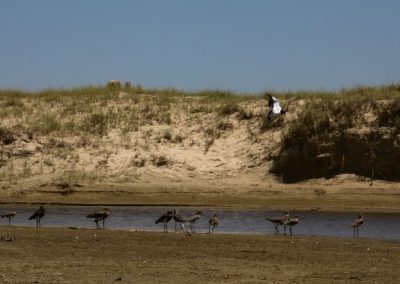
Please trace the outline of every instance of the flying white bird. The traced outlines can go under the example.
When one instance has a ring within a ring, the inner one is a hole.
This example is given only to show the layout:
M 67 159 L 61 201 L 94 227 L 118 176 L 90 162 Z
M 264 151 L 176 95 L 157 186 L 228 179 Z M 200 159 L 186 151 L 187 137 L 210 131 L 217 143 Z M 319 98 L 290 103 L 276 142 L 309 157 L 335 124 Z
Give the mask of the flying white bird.
M 268 104 L 270 111 L 269 109 L 268 116 L 268 120 L 272 120 L 274 116 L 280 115 L 285 113 L 288 111 L 283 109 L 282 109 L 279 103 L 279 100 L 271 95 L 269 93 L 268 96 Z

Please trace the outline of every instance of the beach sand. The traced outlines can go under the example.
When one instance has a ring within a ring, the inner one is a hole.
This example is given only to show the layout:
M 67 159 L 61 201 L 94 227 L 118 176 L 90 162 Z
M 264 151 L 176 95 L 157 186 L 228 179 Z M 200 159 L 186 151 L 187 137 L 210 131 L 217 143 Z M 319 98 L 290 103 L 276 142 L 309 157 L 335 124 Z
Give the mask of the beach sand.
M 340 239 L 320 237 L 269 235 L 198 234 L 118 231 L 100 231 L 85 229 L 51 228 L 28 228 L 1 226 L 0 231 L 0 282 L 5 283 L 184 283 L 399 283 L 400 243 L 396 242 L 359 239 Z

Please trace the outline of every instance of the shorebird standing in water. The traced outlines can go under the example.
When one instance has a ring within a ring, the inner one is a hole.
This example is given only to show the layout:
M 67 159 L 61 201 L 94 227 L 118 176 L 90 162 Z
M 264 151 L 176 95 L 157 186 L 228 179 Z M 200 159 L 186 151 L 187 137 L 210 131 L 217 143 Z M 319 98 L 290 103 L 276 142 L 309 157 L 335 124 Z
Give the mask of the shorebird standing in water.
M 209 234 L 212 233 L 213 233 L 214 229 L 219 223 L 218 217 L 217 214 L 213 214 L 215 215 L 209 219 Z
M 111 211 L 107 208 L 105 208 L 100 211 L 88 214 L 87 217 L 88 218 L 93 218 L 95 223 L 96 223 L 96 228 L 97 230 L 101 230 L 101 228 L 99 224 L 98 223 L 99 221 L 103 221 L 103 231 L 105 228 L 105 219 L 107 219 L 110 214 Z
M 34 212 L 34 213 L 29 219 L 29 220 L 36 219 L 36 226 L 37 228 L 41 227 L 41 218 L 45 215 L 46 211 L 46 209 L 42 206 L 40 206 L 40 208 Z
M 3 218 L 8 218 L 8 222 L 10 226 L 11 224 L 11 219 L 15 217 L 16 216 L 16 212 L 14 211 L 12 212 L 8 212 L 4 214 L 0 215 L 2 219 Z
M 294 217 L 290 217 L 288 221 L 287 221 L 285 225 L 288 226 L 289 226 L 290 236 L 292 236 L 292 227 L 298 224 L 300 220 L 301 219 L 297 216 L 292 216 Z M 286 236 L 286 231 L 285 234 Z
M 269 218 L 267 216 L 266 220 L 267 220 L 274 224 L 275 231 L 278 233 L 279 233 L 279 229 L 277 228 L 281 225 L 285 225 L 283 224 L 289 220 L 289 212 L 285 210 L 284 215 L 280 216 L 281 217 Z
M 184 229 L 184 223 L 186 222 L 182 216 L 176 213 L 176 210 L 173 210 L 173 218 L 175 222 L 175 233 L 177 230 L 177 225 L 179 222 L 180 230 L 183 231 Z
M 364 220 L 363 215 L 362 213 L 359 213 L 358 218 L 354 220 L 352 224 L 348 226 L 353 228 L 353 236 L 355 237 L 356 235 L 359 236 L 359 227 L 363 224 Z
M 155 221 L 155 224 L 162 223 L 164 224 L 164 233 L 168 233 L 168 229 L 167 226 L 168 222 L 172 219 L 173 215 L 173 211 L 167 211 L 167 212 L 160 217 L 160 218 Z
M 192 216 L 187 220 L 190 224 L 191 231 L 192 233 L 196 233 L 196 229 L 195 229 L 194 225 L 199 219 L 202 214 L 202 212 L 201 211 L 197 211 L 195 215 Z

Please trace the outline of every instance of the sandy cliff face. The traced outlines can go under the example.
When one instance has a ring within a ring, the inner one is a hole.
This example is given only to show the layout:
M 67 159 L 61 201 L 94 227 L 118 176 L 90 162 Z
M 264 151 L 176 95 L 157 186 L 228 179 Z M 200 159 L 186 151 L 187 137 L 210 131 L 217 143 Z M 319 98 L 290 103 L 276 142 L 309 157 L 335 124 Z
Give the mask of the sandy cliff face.
M 76 129 L 71 133 L 57 129 L 48 133 L 30 131 L 28 114 L 23 114 L 19 117 L 4 117 L 1 126 L 9 131 L 2 136 L 0 152 L 0 177 L 3 184 L 27 181 L 46 183 L 69 183 L 114 182 L 120 183 L 166 178 L 180 181 L 201 179 L 209 180 L 249 175 L 256 182 L 268 175 L 270 159 L 278 149 L 281 129 L 277 128 L 265 131 L 263 127 L 267 101 L 261 99 L 249 100 L 235 104 L 238 110 L 224 115 L 219 110 L 224 104 L 219 105 L 216 110 L 202 110 L 206 107 L 196 98 L 185 98 L 168 104 L 168 114 L 158 105 L 149 103 L 148 95 L 137 95 L 144 97 L 138 101 L 120 98 L 116 101 L 111 100 L 100 110 L 108 117 L 115 115 L 123 116 L 112 121 L 109 117 L 105 126 L 93 125 L 91 129 Z M 65 113 L 65 106 L 54 104 L 46 114 L 56 119 L 60 125 L 68 125 L 71 121 L 84 120 L 89 115 L 82 112 L 70 116 L 58 117 L 58 113 Z M 24 105 L 31 113 L 39 112 L 31 101 L 22 99 Z M 103 135 L 97 135 L 96 128 L 105 127 L 107 132 Z
M 329 99 L 328 104 L 322 99 L 289 96 L 282 98 L 282 105 L 289 108 L 289 112 L 271 122 L 266 120 L 267 102 L 263 97 L 201 96 L 143 94 L 119 92 L 88 96 L 66 95 L 1 97 L 0 182 L 3 187 L 19 184 L 55 185 L 68 192 L 70 185 L 108 183 L 161 182 L 165 181 L 186 182 L 230 180 L 246 184 L 293 182 L 348 173 L 381 179 L 398 180 L 400 176 L 398 123 L 395 117 L 398 106 L 386 100 L 372 104 L 366 100 L 357 101 L 358 106 L 354 112 L 345 104 Z

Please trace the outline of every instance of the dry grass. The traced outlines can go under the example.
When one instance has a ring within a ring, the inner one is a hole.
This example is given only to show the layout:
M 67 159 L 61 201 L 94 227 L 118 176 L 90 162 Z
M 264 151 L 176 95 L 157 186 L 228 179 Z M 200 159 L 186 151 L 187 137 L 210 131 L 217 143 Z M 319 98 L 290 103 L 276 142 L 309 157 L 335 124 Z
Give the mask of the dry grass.
M 83 168 L 88 167 L 88 173 L 96 169 L 84 163 L 86 159 L 98 161 L 95 152 L 106 148 L 114 154 L 121 153 L 121 149 L 130 150 L 143 156 L 143 160 L 132 163 L 141 168 L 148 164 L 158 167 L 171 166 L 170 160 L 156 155 L 159 147 L 173 144 L 177 147 L 185 147 L 185 143 L 203 148 L 205 155 L 219 141 L 238 131 L 242 126 L 246 131 L 249 145 L 257 143 L 268 151 L 264 155 L 274 162 L 273 172 L 282 177 L 286 175 L 287 165 L 295 163 L 299 168 L 306 169 L 308 165 L 317 165 L 325 171 L 315 171 L 315 175 L 302 174 L 298 179 L 332 175 L 345 171 L 370 176 L 372 172 L 380 178 L 397 179 L 394 175 L 387 172 L 392 162 L 385 164 L 381 161 L 387 155 L 377 150 L 383 145 L 397 157 L 397 146 L 392 147 L 388 141 L 395 145 L 399 142 L 397 136 L 400 132 L 400 85 L 346 89 L 335 92 L 316 92 L 302 91 L 286 93 L 273 92 L 289 110 L 288 114 L 271 122 L 266 119 L 266 96 L 261 94 L 241 94 L 220 90 L 208 90 L 189 92 L 173 89 L 146 89 L 139 85 L 134 86 L 128 85 L 122 86 L 90 86 L 66 90 L 60 89 L 51 89 L 34 92 L 27 92 L 16 90 L 0 90 L 0 143 L 8 147 L 0 154 L 0 175 L 14 180 L 16 175 L 26 177 L 35 175 L 36 161 L 32 156 L 21 158 L 22 150 L 15 155 L 16 150 L 22 143 L 31 143 L 33 148 L 28 151 L 41 153 L 42 161 L 45 154 L 51 157 L 57 174 L 78 164 Z M 350 156 L 340 143 L 351 141 L 349 134 L 353 129 L 360 130 L 367 129 L 378 134 L 366 134 L 363 149 L 368 153 L 365 159 Z M 274 140 L 280 147 L 278 151 L 271 151 L 277 147 L 264 142 L 278 131 L 282 137 Z M 357 159 L 368 167 L 349 166 L 348 159 Z M 126 166 L 136 160 L 132 157 L 127 158 Z M 322 156 L 331 161 L 319 164 Z M 80 159 L 70 158 L 79 156 L 79 152 L 84 152 Z M 11 170 L 11 163 L 20 170 Z M 386 129 L 385 135 L 381 134 L 382 129 Z M 250 156 L 259 156 L 254 152 Z M 31 163 L 24 163 L 27 158 Z M 347 164 L 341 163 L 344 158 Z M 117 162 L 113 166 L 120 167 Z

